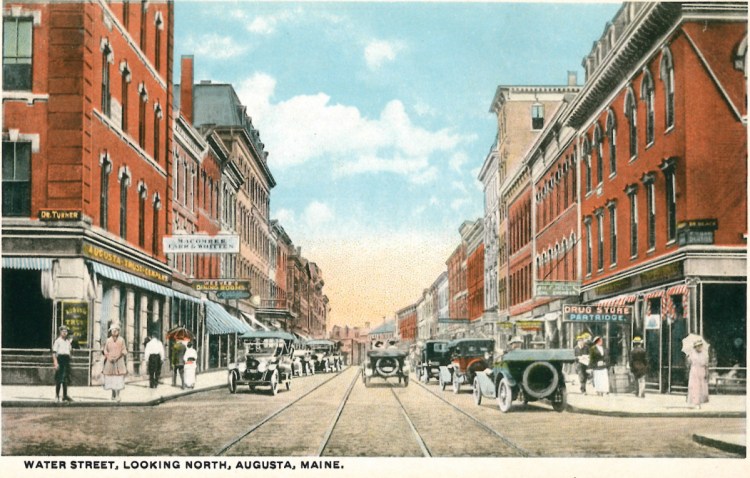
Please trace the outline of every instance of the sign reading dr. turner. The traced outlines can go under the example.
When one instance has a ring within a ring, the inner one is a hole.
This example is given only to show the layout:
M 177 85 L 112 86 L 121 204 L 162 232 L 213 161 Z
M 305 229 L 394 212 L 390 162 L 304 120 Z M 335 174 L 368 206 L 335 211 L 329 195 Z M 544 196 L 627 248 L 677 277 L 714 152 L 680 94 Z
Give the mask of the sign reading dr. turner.
M 178 235 L 163 238 L 164 253 L 239 253 L 239 235 L 220 235 L 212 236 L 200 235 Z
M 605 322 L 626 323 L 631 320 L 633 310 L 632 306 L 606 306 L 584 305 L 563 305 L 563 320 L 567 322 Z

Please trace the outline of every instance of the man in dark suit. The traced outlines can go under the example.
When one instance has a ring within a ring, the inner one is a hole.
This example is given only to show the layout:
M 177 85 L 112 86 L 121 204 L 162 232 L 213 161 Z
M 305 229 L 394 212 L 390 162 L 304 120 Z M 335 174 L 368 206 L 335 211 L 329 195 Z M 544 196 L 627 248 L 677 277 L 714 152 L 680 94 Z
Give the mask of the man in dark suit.
M 576 368 L 580 384 L 580 391 L 585 394 L 588 376 L 589 354 L 589 345 L 586 340 L 585 336 L 582 335 L 577 337 L 577 344 L 574 349 L 576 360 Z
M 645 377 L 648 370 L 648 360 L 646 352 L 643 346 L 643 341 L 641 337 L 635 336 L 632 342 L 633 346 L 630 355 L 630 368 L 635 378 L 637 385 L 635 392 L 636 397 L 645 398 Z

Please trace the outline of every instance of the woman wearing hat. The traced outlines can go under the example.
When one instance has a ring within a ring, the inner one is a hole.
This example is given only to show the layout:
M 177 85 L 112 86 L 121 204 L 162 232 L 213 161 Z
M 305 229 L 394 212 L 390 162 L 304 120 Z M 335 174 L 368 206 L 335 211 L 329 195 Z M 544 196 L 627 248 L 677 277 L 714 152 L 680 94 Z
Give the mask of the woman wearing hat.
M 599 396 L 609 393 L 609 380 L 608 371 L 607 354 L 603 346 L 603 341 L 600 336 L 596 336 L 592 341 L 593 345 L 590 347 L 589 356 L 589 367 L 593 369 L 593 384 L 596 391 Z
M 708 392 L 708 365 L 709 359 L 708 354 L 704 349 L 704 342 L 699 339 L 693 345 L 693 349 L 687 353 L 687 359 L 689 367 L 689 372 L 687 402 L 693 407 L 700 408 L 702 403 L 706 403 L 709 399 Z
M 104 381 L 104 389 L 112 391 L 112 400 L 120 401 L 120 392 L 124 387 L 124 379 L 127 372 L 126 360 L 127 352 L 127 348 L 124 340 L 120 335 L 120 328 L 119 324 L 113 324 L 109 330 L 111 335 L 106 342 L 103 351 L 105 361 L 103 369 Z

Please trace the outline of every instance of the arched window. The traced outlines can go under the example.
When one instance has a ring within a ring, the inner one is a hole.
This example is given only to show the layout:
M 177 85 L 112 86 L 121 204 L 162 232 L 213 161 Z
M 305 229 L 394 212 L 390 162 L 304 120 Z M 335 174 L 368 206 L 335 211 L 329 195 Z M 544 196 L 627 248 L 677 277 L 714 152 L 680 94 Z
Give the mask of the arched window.
M 139 88 L 139 94 L 140 98 L 139 105 L 139 116 L 138 143 L 141 148 L 145 148 L 146 130 L 146 106 L 148 99 L 148 94 L 144 84 L 142 82 Z
M 160 160 L 160 147 L 161 137 L 160 132 L 161 130 L 160 121 L 162 118 L 162 111 L 161 106 L 157 103 L 155 103 L 154 107 L 153 126 L 154 124 L 153 139 L 154 143 L 153 148 L 153 159 L 158 163 Z
M 583 143 L 583 159 L 585 171 L 585 189 L 586 193 L 590 193 L 592 189 L 591 150 L 591 146 L 588 137 L 585 137 Z
M 154 194 L 153 205 L 153 219 L 152 242 L 152 250 L 154 255 L 159 255 L 159 246 L 160 242 L 159 231 L 159 220 L 158 213 L 161 208 L 161 200 L 158 192 Z
M 665 100 L 665 129 L 668 130 L 674 126 L 674 100 L 675 90 L 673 61 L 671 52 L 669 48 L 665 47 L 662 51 L 662 56 L 660 64 L 660 76 L 661 80 L 664 84 Z
M 138 243 L 141 248 L 145 247 L 145 210 L 146 200 L 148 195 L 147 190 L 146 183 L 140 182 L 138 186 L 138 198 L 139 202 L 138 213 Z
M 127 213 L 128 189 L 130 185 L 130 176 L 129 172 L 126 168 L 122 168 L 120 176 L 120 235 L 123 239 L 127 239 Z
M 101 91 L 101 110 L 103 114 L 109 117 L 111 113 L 110 65 L 114 60 L 113 52 L 107 40 L 104 40 L 101 45 L 102 59 Z
M 628 120 L 629 140 L 629 151 L 631 160 L 637 156 L 637 109 L 636 100 L 632 88 L 628 88 L 625 97 L 624 112 Z
M 641 85 L 641 99 L 644 103 L 645 110 L 646 130 L 646 146 L 651 145 L 654 141 L 654 83 L 650 72 L 648 69 L 644 69 L 643 79 Z
M 594 130 L 594 150 L 596 154 L 596 174 L 597 184 L 602 184 L 603 180 L 603 137 L 601 128 L 599 124 L 597 123 Z
M 106 153 L 101 156 L 100 161 L 101 170 L 100 173 L 100 213 L 99 224 L 103 229 L 107 230 L 108 214 L 108 203 L 109 199 L 108 195 L 109 189 L 109 175 L 112 170 L 112 163 Z
M 617 138 L 616 129 L 616 121 L 614 112 L 610 109 L 607 114 L 606 125 L 606 132 L 608 144 L 610 176 L 615 175 L 617 171 L 616 156 L 616 142 Z

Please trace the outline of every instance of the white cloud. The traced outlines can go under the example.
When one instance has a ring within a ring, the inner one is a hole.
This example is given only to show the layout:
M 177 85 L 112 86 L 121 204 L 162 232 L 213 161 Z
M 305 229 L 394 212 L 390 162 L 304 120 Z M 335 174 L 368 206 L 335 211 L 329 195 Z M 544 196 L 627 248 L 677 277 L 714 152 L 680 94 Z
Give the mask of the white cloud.
M 232 37 L 215 34 L 210 34 L 197 37 L 189 37 L 186 42 L 186 51 L 192 51 L 195 56 L 215 59 L 224 60 L 239 56 L 247 51 L 249 47 L 238 44 Z
M 449 163 L 450 167 L 455 171 L 460 173 L 462 169 L 463 165 L 467 163 L 469 158 L 464 152 L 457 152 L 450 158 Z
M 296 223 L 296 219 L 294 211 L 290 209 L 282 208 L 275 212 L 274 219 L 277 219 L 282 225 L 287 226 L 292 226 Z
M 403 42 L 382 40 L 372 40 L 365 46 L 364 55 L 367 66 L 372 70 L 378 69 L 386 63 L 394 61 L 398 53 L 404 49 L 404 45 Z
M 452 210 L 457 211 L 463 207 L 463 206 L 471 203 L 471 199 L 463 197 L 465 198 L 459 198 L 455 199 L 452 201 L 450 206 Z
M 452 181 L 451 183 L 451 187 L 456 190 L 466 193 L 467 189 L 464 183 L 460 181 Z
M 317 201 L 312 201 L 306 208 L 303 214 L 305 222 L 308 227 L 314 228 L 322 226 L 332 221 L 336 217 L 333 211 L 327 204 Z

